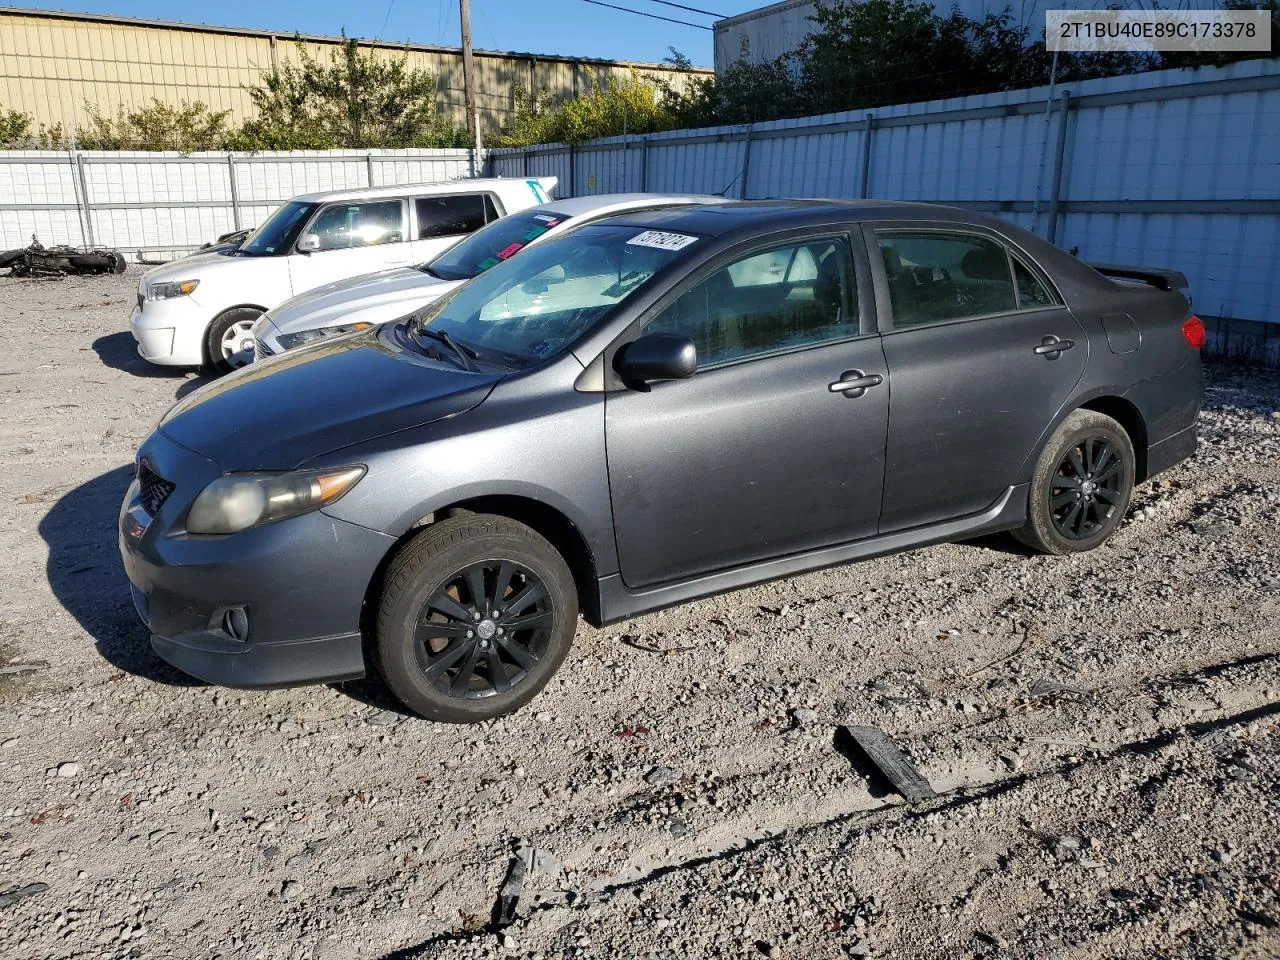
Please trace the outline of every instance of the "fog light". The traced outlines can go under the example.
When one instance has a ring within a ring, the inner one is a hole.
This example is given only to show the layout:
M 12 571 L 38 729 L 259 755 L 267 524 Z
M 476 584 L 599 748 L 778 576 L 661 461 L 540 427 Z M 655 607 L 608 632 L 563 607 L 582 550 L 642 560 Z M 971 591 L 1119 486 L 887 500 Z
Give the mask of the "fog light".
M 243 606 L 217 607 L 210 619 L 209 628 L 210 632 L 221 634 L 228 639 L 242 643 L 247 643 L 249 636 L 249 623 L 247 609 Z

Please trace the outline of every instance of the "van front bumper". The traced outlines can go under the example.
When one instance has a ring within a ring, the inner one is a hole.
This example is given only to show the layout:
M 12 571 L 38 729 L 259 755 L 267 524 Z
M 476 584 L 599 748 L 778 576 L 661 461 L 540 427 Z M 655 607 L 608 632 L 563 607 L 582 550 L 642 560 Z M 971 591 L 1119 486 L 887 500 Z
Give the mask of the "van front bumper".
M 151 363 L 169 366 L 201 366 L 204 362 L 204 340 L 209 318 L 205 316 L 202 309 L 187 296 L 165 301 L 145 301 L 134 306 L 129 320 L 130 331 L 138 345 L 139 356 Z

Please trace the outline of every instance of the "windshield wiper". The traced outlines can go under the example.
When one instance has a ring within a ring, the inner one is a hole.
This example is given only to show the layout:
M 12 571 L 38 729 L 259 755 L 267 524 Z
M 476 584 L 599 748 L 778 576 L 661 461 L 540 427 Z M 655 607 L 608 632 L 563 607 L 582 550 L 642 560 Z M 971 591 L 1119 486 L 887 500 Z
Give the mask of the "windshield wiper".
M 471 373 L 478 370 L 474 362 L 480 356 L 476 351 L 458 342 L 448 333 L 442 330 L 433 330 L 419 322 L 414 332 L 443 344 L 451 349 L 459 359 L 463 368 Z

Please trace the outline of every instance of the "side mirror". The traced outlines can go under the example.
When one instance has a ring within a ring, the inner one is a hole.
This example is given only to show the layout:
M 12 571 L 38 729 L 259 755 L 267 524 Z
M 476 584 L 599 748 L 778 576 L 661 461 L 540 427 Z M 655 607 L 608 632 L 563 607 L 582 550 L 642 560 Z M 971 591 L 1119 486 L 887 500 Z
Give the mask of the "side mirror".
M 320 250 L 320 240 L 319 236 L 313 233 L 305 233 L 298 240 L 296 246 L 296 250 L 300 253 L 308 254 Z
M 630 383 L 645 383 L 662 380 L 683 379 L 692 376 L 697 368 L 697 357 L 695 344 L 687 338 L 671 334 L 653 333 L 641 337 L 621 348 L 614 356 L 614 368 L 624 381 Z

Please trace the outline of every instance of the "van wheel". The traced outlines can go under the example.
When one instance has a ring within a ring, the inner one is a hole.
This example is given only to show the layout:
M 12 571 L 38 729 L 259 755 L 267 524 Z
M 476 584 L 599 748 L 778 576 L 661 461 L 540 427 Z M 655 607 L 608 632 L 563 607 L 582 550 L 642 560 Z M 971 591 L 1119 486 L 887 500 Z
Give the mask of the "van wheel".
M 565 560 L 547 540 L 526 525 L 504 517 L 476 514 L 454 517 L 429 526 L 403 549 L 388 568 L 377 617 L 374 653 L 378 669 L 390 689 L 403 704 L 426 719 L 448 722 L 477 722 L 508 714 L 534 699 L 567 656 L 576 628 L 578 610 L 576 586 Z
M 206 337 L 206 353 L 215 372 L 223 374 L 251 363 L 254 357 L 252 325 L 264 312 L 254 307 L 236 307 L 223 312 L 210 324 Z
M 1029 493 L 1028 516 L 1024 526 L 1012 532 L 1022 543 L 1041 552 L 1057 555 L 1092 550 L 1114 535 L 1130 503 L 1135 480 L 1135 455 L 1130 437 L 1117 421 L 1101 413 L 1080 409 L 1069 414 L 1044 447 L 1037 462 Z

